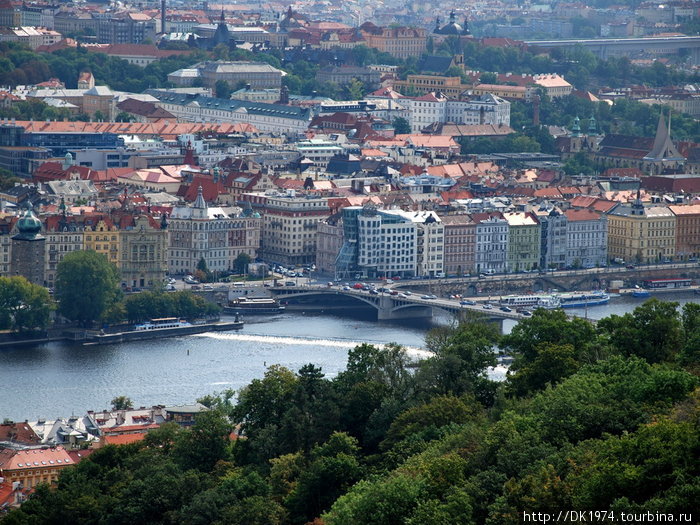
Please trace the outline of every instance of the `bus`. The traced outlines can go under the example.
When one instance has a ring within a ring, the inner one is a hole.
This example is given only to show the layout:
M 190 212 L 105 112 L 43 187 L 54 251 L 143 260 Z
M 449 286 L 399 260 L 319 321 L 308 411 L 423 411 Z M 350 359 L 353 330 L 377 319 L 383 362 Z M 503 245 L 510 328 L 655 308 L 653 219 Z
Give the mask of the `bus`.
M 643 281 L 643 287 L 647 289 L 665 289 L 686 288 L 692 286 L 692 279 L 680 278 L 673 278 L 669 279 L 651 279 Z

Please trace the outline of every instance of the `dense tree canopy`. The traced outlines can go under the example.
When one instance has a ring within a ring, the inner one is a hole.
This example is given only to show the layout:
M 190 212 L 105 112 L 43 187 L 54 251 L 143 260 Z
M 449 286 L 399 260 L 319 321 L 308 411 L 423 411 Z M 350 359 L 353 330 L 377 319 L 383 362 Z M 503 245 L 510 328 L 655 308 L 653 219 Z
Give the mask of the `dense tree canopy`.
M 107 260 L 106 256 L 90 250 L 85 251 L 81 250 L 67 254 L 57 267 L 55 295 L 59 305 L 59 312 L 68 319 L 77 321 L 84 325 L 89 325 L 93 322 L 100 319 L 120 298 L 119 275 L 117 268 Z
M 425 344 L 435 356 L 412 364 L 401 346 L 360 345 L 349 352 L 347 369 L 331 380 L 315 365 L 305 365 L 295 372 L 275 365 L 237 393 L 228 391 L 201 399 L 211 410 L 198 416 L 191 430 L 168 422 L 134 445 L 103 447 L 75 467 L 64 470 L 54 491 L 41 484 L 28 502 L 2 519 L 3 524 L 93 523 L 335 525 L 518 523 L 523 512 L 593 509 L 620 512 L 692 512 L 700 494 L 700 390 L 697 375 L 700 328 L 700 306 L 649 301 L 630 314 L 601 320 L 596 327 L 581 319 L 569 319 L 561 312 L 540 310 L 502 337 L 478 318 L 463 319 L 461 323 L 430 332 Z M 489 382 L 484 370 L 494 363 L 496 344 L 516 358 L 506 383 Z M 234 429 L 239 439 L 228 439 Z
M 11 277 L 0 277 L 0 329 L 9 329 L 22 332 L 37 330 L 42 330 L 48 327 L 50 313 L 55 307 L 46 288 L 31 283 L 21 276 L 13 276 Z

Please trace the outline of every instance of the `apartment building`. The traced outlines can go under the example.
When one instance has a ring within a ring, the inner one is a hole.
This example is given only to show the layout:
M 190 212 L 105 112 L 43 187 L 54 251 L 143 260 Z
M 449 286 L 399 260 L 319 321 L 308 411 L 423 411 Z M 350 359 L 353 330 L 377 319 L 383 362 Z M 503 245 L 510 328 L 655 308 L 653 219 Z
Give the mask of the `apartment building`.
M 167 223 L 170 237 L 168 257 L 169 273 L 174 274 L 184 274 L 194 272 L 200 260 L 204 259 L 209 270 L 217 272 L 232 270 L 238 254 L 245 253 L 252 258 L 257 257 L 261 236 L 261 220 L 259 215 L 252 213 L 248 215 L 240 212 L 239 208 L 225 208 L 210 206 L 205 202 L 200 185 L 196 199 L 192 206 L 175 206 Z
M 608 215 L 608 258 L 613 259 L 623 259 L 628 262 L 643 263 L 652 263 L 674 258 L 676 254 L 676 216 L 667 206 L 644 206 L 639 198 L 631 204 L 621 204 L 615 207 Z
M 327 198 L 312 193 L 298 194 L 292 189 L 285 193 L 272 192 L 264 193 L 244 193 L 241 197 L 242 201 L 251 203 L 252 207 L 260 212 L 263 218 L 260 248 L 260 255 L 264 260 L 292 267 L 313 264 L 316 258 L 317 232 L 319 222 L 323 221 L 330 213 Z
M 534 214 L 522 212 L 508 212 L 503 214 L 503 218 L 508 222 L 508 238 L 507 271 L 516 272 L 527 270 L 531 270 L 538 267 L 540 260 L 541 237 L 540 226 L 539 222 Z
M 470 215 L 464 214 L 458 215 L 444 215 L 440 217 L 444 228 L 444 271 L 447 276 L 459 276 L 468 274 L 474 272 L 475 260 L 476 230 L 476 224 L 472 219 Z
M 576 209 L 565 210 L 566 222 L 567 251 L 566 258 L 566 267 L 589 268 L 605 265 L 608 259 L 608 216 L 589 209 L 574 210 Z
M 482 272 L 486 270 L 491 270 L 497 273 L 505 273 L 507 268 L 509 239 L 509 226 L 508 222 L 500 212 L 490 212 L 486 213 L 476 213 L 472 215 L 472 220 L 476 223 L 475 242 L 475 271 Z

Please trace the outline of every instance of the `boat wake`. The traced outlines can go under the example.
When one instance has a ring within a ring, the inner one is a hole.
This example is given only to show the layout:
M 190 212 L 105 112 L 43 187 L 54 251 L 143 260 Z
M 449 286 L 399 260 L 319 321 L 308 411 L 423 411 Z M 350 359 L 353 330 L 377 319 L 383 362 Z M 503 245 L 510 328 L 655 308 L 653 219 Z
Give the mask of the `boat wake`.
M 233 333 L 205 332 L 207 333 L 196 334 L 195 337 L 204 337 L 221 340 L 256 342 L 263 343 L 281 345 L 296 345 L 328 347 L 350 349 L 367 342 L 341 339 L 331 339 L 309 338 L 281 336 L 273 336 L 250 334 Z M 433 355 L 430 351 L 417 347 L 404 346 L 408 355 L 415 358 L 422 359 L 430 357 Z M 368 342 L 383 349 L 384 343 Z

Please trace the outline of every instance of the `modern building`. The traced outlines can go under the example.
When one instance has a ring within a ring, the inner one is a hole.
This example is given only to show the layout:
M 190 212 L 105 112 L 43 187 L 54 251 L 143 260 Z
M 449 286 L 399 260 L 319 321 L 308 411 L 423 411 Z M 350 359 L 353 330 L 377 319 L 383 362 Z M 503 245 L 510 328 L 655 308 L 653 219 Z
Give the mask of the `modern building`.
M 564 268 L 567 264 L 567 217 L 562 211 L 555 207 L 547 208 L 544 207 L 533 211 L 541 224 L 540 255 L 539 269 L 559 269 Z
M 417 246 L 418 232 L 417 223 L 413 222 L 405 213 L 398 210 L 378 210 L 373 204 L 367 204 L 362 207 L 354 206 L 343 208 L 344 243 L 336 261 L 336 274 L 339 278 L 364 277 L 369 278 L 392 277 L 396 276 L 404 278 L 417 275 Z

